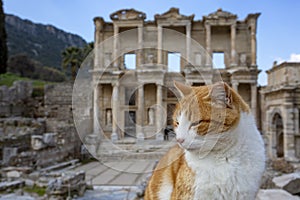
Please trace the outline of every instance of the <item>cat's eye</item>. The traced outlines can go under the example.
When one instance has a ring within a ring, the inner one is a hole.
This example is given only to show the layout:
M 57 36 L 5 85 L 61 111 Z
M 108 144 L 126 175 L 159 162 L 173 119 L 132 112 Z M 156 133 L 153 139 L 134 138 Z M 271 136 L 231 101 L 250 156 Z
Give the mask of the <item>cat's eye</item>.
M 179 123 L 180 122 L 176 121 L 174 122 L 177 127 L 179 124 Z
M 201 125 L 199 124 L 203 121 L 201 120 L 199 120 L 194 122 L 190 125 L 190 129 L 191 127 L 195 127 L 199 125 Z

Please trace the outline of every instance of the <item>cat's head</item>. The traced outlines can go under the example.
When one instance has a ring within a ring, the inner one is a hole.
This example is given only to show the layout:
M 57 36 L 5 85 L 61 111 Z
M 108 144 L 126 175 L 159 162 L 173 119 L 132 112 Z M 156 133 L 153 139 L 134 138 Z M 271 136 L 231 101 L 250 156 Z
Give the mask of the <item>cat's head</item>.
M 241 112 L 249 112 L 249 107 L 237 93 L 224 82 L 219 82 L 212 85 L 208 85 L 196 87 L 192 87 L 176 82 L 175 81 L 175 86 L 180 93 L 182 98 L 177 105 L 173 117 L 173 122 L 177 140 L 180 146 L 188 150 L 202 150 L 214 148 L 224 148 L 217 145 L 218 141 L 228 145 L 232 142 L 230 137 L 226 135 L 229 132 L 236 127 L 239 121 Z

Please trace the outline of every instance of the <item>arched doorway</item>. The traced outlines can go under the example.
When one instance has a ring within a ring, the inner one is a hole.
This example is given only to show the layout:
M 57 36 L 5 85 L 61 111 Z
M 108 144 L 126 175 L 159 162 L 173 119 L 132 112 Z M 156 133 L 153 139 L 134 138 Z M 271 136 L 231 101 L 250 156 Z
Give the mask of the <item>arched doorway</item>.
M 276 153 L 277 157 L 284 157 L 284 139 L 283 126 L 283 122 L 282 118 L 280 114 L 276 113 L 273 118 L 273 125 L 275 129 L 276 145 Z

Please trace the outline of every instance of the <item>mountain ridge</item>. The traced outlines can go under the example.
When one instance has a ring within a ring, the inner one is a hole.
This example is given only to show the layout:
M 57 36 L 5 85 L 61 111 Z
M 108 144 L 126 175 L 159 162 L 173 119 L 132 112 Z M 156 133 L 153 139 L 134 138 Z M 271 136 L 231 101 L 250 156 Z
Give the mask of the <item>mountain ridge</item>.
M 70 46 L 82 47 L 86 45 L 87 43 L 82 37 L 76 34 L 70 33 L 56 27 L 50 24 L 46 24 L 36 23 L 31 21 L 27 19 L 23 19 L 15 15 L 9 14 L 5 14 L 5 23 L 7 35 L 7 43 L 9 54 L 9 56 L 20 54 L 27 54 L 31 58 L 40 62 L 42 65 L 59 69 L 61 68 L 61 59 L 62 61 L 61 53 L 64 49 Z

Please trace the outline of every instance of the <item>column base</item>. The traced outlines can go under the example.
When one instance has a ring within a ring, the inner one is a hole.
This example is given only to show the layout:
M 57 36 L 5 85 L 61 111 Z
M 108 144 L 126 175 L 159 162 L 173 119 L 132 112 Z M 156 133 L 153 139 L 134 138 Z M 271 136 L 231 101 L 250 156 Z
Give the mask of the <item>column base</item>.
M 114 142 L 118 140 L 119 138 L 117 133 L 112 133 L 111 137 L 111 141 Z

